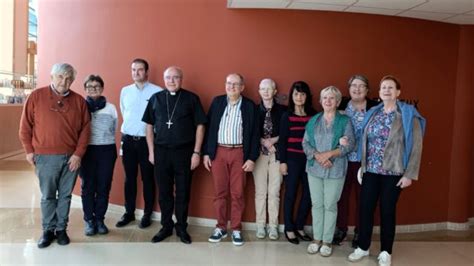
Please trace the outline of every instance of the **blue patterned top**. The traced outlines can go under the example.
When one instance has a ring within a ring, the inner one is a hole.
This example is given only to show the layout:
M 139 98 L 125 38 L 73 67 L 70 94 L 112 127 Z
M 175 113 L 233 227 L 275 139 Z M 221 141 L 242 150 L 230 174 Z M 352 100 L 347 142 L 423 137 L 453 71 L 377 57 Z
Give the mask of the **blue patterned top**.
M 385 147 L 390 134 L 391 126 L 394 120 L 395 116 L 395 111 L 389 113 L 385 113 L 381 108 L 373 117 L 369 123 L 367 129 L 367 172 L 385 175 L 402 175 L 402 173 L 392 172 L 394 171 L 388 171 L 383 169 L 383 163 Z
M 358 111 L 353 107 L 352 102 L 353 101 L 349 101 L 345 110 L 345 114 L 349 117 L 350 117 L 352 125 L 354 130 L 355 140 L 355 146 L 356 148 L 359 144 L 361 136 L 362 128 L 362 123 L 364 119 L 366 112 L 366 110 Z M 358 162 L 357 157 L 357 148 L 356 150 L 349 153 L 348 156 L 348 161 L 353 162 Z

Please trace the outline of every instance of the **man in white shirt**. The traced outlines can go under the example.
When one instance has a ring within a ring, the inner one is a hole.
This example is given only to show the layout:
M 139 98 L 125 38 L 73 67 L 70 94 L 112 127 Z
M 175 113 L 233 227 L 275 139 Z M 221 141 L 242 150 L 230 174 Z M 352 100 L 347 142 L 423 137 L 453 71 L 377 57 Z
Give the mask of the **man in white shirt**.
M 120 97 L 120 107 L 123 119 L 123 123 L 121 128 L 122 138 L 121 145 L 122 153 L 122 161 L 125 173 L 125 183 L 124 187 L 125 195 L 125 213 L 115 226 L 119 227 L 123 227 L 136 219 L 134 214 L 136 206 L 137 182 L 138 166 L 140 166 L 140 171 L 143 183 L 144 210 L 144 214 L 139 224 L 139 228 L 147 228 L 151 223 L 151 216 L 153 209 L 155 198 L 155 186 L 153 170 L 153 166 L 148 159 L 148 149 L 146 139 L 146 125 L 142 120 L 143 114 L 146 108 L 148 101 L 152 95 L 162 90 L 162 88 L 152 83 L 148 82 L 148 72 L 149 66 L 147 61 L 143 59 L 137 58 L 132 61 L 131 68 L 132 76 L 134 83 L 123 88 Z

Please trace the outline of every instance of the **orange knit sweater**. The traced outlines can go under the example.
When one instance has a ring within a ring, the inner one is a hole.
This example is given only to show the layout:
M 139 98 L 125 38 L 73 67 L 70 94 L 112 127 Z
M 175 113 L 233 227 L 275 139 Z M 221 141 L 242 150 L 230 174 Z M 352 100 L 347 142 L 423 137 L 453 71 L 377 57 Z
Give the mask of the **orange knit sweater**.
M 63 154 L 83 156 L 89 143 L 90 133 L 90 115 L 87 108 L 87 105 L 83 97 L 72 91 L 66 96 L 60 96 L 53 92 L 50 86 L 35 89 L 28 98 L 25 104 L 21 118 L 20 125 L 19 136 L 26 153 L 45 154 Z

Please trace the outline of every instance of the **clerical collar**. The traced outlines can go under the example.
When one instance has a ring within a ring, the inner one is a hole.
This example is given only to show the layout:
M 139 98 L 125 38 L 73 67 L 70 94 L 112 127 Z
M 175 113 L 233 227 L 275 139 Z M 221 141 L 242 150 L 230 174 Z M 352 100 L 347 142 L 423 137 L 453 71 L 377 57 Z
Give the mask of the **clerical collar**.
M 171 92 L 173 91 L 168 91 L 168 92 L 171 96 L 175 96 L 179 93 L 180 89 L 176 90 L 178 91 L 175 91 Z
M 54 84 L 51 83 L 50 87 L 51 89 L 56 95 L 64 97 L 69 95 L 70 94 L 70 90 L 68 90 L 65 92 L 61 94 L 61 93 L 57 91 L 54 85 Z

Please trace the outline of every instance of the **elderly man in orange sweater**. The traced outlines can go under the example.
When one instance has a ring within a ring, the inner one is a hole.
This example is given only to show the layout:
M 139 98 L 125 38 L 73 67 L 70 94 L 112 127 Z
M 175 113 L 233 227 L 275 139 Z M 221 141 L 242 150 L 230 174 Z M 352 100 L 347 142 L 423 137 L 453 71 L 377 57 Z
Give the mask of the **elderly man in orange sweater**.
M 70 89 L 76 75 L 76 70 L 69 64 L 63 63 L 53 65 L 51 72 L 51 85 L 34 90 L 28 98 L 24 107 L 20 123 L 19 136 L 26 153 L 26 158 L 29 163 L 35 166 L 35 171 L 39 179 L 41 194 L 41 204 L 43 235 L 38 242 L 38 248 L 44 248 L 50 245 L 55 238 L 60 245 L 68 245 L 70 240 L 66 232 L 70 207 L 72 191 L 75 183 L 82 158 L 89 142 L 90 132 L 90 117 L 84 98 Z

